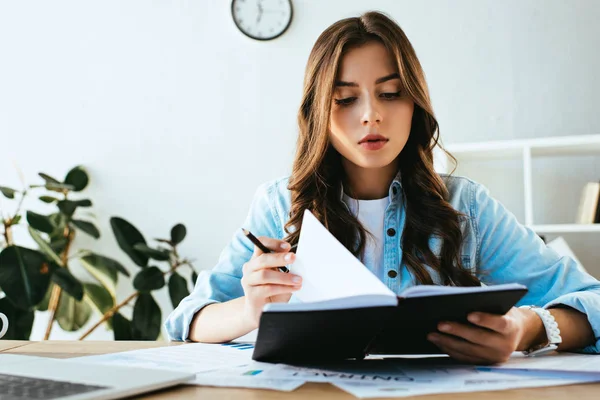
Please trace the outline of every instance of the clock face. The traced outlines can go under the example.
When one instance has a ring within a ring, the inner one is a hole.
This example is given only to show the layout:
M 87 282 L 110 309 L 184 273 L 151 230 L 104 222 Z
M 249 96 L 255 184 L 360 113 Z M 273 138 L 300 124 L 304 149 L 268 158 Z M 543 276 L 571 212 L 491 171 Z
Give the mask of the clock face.
M 247 36 L 257 40 L 270 40 L 276 38 L 284 33 L 291 23 L 293 12 L 291 0 L 232 0 L 231 10 L 234 21 L 237 27 Z

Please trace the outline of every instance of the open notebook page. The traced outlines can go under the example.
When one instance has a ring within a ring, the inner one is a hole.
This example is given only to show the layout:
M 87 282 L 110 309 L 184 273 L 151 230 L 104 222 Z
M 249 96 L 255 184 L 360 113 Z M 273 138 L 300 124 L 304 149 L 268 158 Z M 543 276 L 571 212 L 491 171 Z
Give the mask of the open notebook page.
M 426 297 L 439 295 L 458 294 L 485 292 L 524 289 L 527 288 L 521 284 L 511 283 L 509 284 L 503 284 L 491 286 L 458 287 L 448 286 L 424 285 L 416 286 L 406 289 L 398 297 L 412 298 L 410 297 Z
M 296 253 L 296 260 L 290 267 L 290 272 L 303 277 L 302 288 L 294 295 L 302 302 L 314 302 L 345 298 L 355 296 L 373 296 L 380 301 L 379 305 L 397 305 L 396 295 L 371 272 L 324 227 L 310 211 L 306 210 L 303 217 L 302 227 Z

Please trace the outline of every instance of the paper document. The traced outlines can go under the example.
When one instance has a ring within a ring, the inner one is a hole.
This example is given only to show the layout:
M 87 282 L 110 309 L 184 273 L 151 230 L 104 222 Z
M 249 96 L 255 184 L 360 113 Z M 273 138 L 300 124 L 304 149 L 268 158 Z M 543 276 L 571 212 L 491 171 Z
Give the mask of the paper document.
M 299 275 L 303 278 L 302 288 L 294 294 L 303 302 L 313 302 L 365 295 L 378 295 L 389 296 L 389 305 L 397 305 L 397 300 L 395 294 L 371 272 L 324 227 L 310 211 L 306 210 L 303 219 L 301 231 L 296 253 L 296 261 L 289 267 L 292 273 Z
M 502 379 L 498 377 L 489 377 L 489 380 L 485 379 L 470 381 L 466 380 L 461 383 L 457 382 L 456 385 L 440 386 L 433 384 L 428 385 L 392 382 L 388 383 L 333 382 L 333 385 L 359 398 L 406 397 L 431 394 L 454 393 L 460 393 L 484 391 L 492 391 L 525 388 L 557 386 L 594 382 L 597 380 L 588 380 L 584 378 L 578 379 L 553 379 L 533 378 L 529 377 L 522 379 Z
M 196 374 L 196 378 L 192 383 L 205 386 L 232 387 L 237 387 L 267 389 L 283 391 L 292 391 L 303 385 L 305 381 L 298 379 L 282 379 L 265 376 L 264 371 L 276 366 L 272 364 L 253 362 L 246 365 L 215 370 Z
M 251 360 L 253 346 L 249 344 L 213 344 L 192 343 L 175 346 L 137 350 L 108 354 L 80 357 L 72 359 L 82 362 L 135 366 L 147 368 L 174 370 L 195 373 L 222 368 L 248 364 Z
M 506 363 L 500 366 L 488 367 L 489 370 L 497 371 L 501 370 L 509 372 L 511 371 L 520 373 L 527 372 L 552 372 L 554 377 L 558 373 L 564 376 L 571 376 L 575 375 L 579 376 L 591 374 L 600 377 L 600 355 L 592 355 L 569 353 L 556 353 L 537 357 L 530 357 L 520 354 L 516 354 Z
M 257 388 L 286 391 L 291 391 L 305 383 L 300 380 L 284 380 L 269 378 L 265 379 L 256 372 L 261 366 L 251 359 L 254 346 L 250 344 L 240 343 L 212 344 L 191 343 L 178 346 L 136 350 L 118 353 L 73 358 L 72 360 L 83 362 L 119 365 L 136 366 L 146 368 L 174 370 L 187 372 L 196 374 L 196 379 L 186 383 L 207 386 Z
M 255 362 L 243 367 L 234 367 L 197 375 L 209 382 L 211 376 L 226 381 L 230 377 L 239 377 L 244 374 L 248 383 L 254 380 L 257 385 L 271 380 L 275 382 L 287 382 L 291 385 L 291 381 L 303 382 L 328 382 L 360 398 L 379 397 L 400 397 L 440 393 L 485 391 L 532 387 L 565 385 L 598 381 L 600 378 L 583 377 L 573 378 L 551 378 L 523 375 L 516 375 L 500 372 L 483 371 L 473 365 L 459 365 L 451 360 L 412 359 L 410 360 L 388 360 L 350 361 L 330 365 L 326 368 L 262 363 Z

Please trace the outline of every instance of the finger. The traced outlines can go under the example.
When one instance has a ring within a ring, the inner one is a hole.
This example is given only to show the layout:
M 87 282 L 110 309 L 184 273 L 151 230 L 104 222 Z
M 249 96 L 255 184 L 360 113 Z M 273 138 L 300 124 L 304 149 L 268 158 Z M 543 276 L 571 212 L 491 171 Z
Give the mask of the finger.
M 476 358 L 487 360 L 495 360 L 501 358 L 501 356 L 495 348 L 485 347 L 478 344 L 475 344 L 453 336 L 440 333 L 430 333 L 427 338 L 433 343 L 438 346 L 443 346 L 446 350 Z
M 443 322 L 438 325 L 438 330 L 444 333 L 461 338 L 469 342 L 487 347 L 500 347 L 504 340 L 504 336 L 497 332 L 481 327 L 453 322 Z
M 252 290 L 252 295 L 261 298 L 266 298 L 274 296 L 292 293 L 300 289 L 300 286 L 296 286 L 276 285 L 271 284 L 267 285 L 254 286 Z
M 286 252 L 290 250 L 290 245 L 285 241 L 268 237 L 262 236 L 257 238 L 265 247 L 274 252 Z M 254 246 L 254 255 L 259 255 L 264 253 L 258 246 Z
M 436 344 L 442 353 L 448 354 L 451 358 L 462 363 L 465 363 L 479 365 L 489 365 L 491 361 L 483 359 L 479 357 L 475 357 L 469 354 L 462 353 L 451 348 L 447 348 L 447 347 L 441 344 Z
M 503 333 L 508 332 L 511 327 L 512 319 L 507 315 L 500 315 L 477 312 L 475 312 L 468 315 L 467 320 L 476 325 L 496 332 Z
M 257 257 L 248 263 L 249 271 L 247 272 L 252 272 L 257 271 L 262 269 L 275 268 L 293 263 L 295 261 L 296 255 L 290 252 L 286 252 L 284 253 L 275 253 L 261 254 Z
M 301 285 L 302 279 L 301 277 L 293 274 L 290 274 L 271 269 L 260 269 L 262 270 L 255 271 L 242 278 L 247 286 L 258 286 L 268 284 L 286 285 L 289 286 Z

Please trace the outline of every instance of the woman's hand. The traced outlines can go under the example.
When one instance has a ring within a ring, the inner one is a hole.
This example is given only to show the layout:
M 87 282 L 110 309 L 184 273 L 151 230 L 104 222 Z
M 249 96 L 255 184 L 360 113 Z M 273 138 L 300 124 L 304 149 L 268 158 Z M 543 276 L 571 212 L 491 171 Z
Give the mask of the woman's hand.
M 296 254 L 289 252 L 290 246 L 288 242 L 266 237 L 260 237 L 259 240 L 275 253 L 263 253 L 259 248 L 255 247 L 253 258 L 243 265 L 243 276 L 241 281 L 245 295 L 244 316 L 254 327 L 258 327 L 264 304 L 272 302 L 285 302 L 289 301 L 291 294 L 301 288 L 301 277 L 288 273 L 280 272 L 277 267 L 288 265 L 294 262 Z
M 529 349 L 533 343 L 544 340 L 545 332 L 540 318 L 533 311 L 513 307 L 506 315 L 498 315 L 483 313 L 470 313 L 468 319 L 473 325 L 453 322 L 443 322 L 438 325 L 439 332 L 429 334 L 428 339 L 440 349 L 458 361 L 473 364 L 487 365 L 506 362 L 513 351 Z

